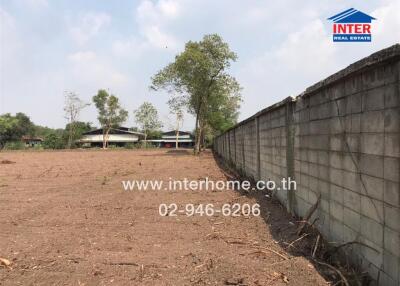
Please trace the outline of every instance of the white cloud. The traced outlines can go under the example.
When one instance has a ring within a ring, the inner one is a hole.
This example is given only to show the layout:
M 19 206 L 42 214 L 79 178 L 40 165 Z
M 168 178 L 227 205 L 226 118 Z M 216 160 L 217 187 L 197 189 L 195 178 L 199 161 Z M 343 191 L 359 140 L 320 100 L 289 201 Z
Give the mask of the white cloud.
M 95 59 L 96 58 L 96 54 L 94 52 L 90 51 L 81 51 L 69 55 L 69 57 L 68 57 L 71 61 L 79 63 L 80 62 L 87 62 Z
M 47 8 L 48 8 L 49 4 L 47 0 L 18 0 L 18 1 L 22 6 L 30 8 L 32 10 L 41 10 Z
M 334 58 L 333 56 L 336 50 L 335 46 L 332 43 L 330 35 L 326 31 L 322 22 L 318 19 L 311 22 L 304 26 L 299 30 L 288 35 L 286 39 L 276 51 L 276 56 L 280 65 L 292 71 L 300 71 L 304 74 L 319 75 L 334 65 Z
M 370 14 L 378 20 L 373 21 L 372 34 L 372 41 L 382 48 L 386 47 L 389 45 L 394 44 L 395 41 L 400 42 L 400 19 L 399 15 L 400 7 L 400 1 L 397 0 L 392 2 L 385 6 L 378 8 Z
M 141 58 L 143 54 L 148 50 L 149 44 L 146 42 L 141 41 L 136 38 L 127 38 L 129 39 L 117 40 L 112 43 L 112 54 L 119 58 L 129 58 L 134 59 L 136 60 Z
M 179 15 L 180 7 L 178 2 L 173 0 L 160 0 L 155 4 L 148 0 L 143 0 L 136 10 L 136 19 L 141 33 L 151 46 L 160 49 L 168 47 L 171 51 L 176 51 L 179 45 L 179 41 L 172 34 L 165 31 L 165 28 L 170 21 L 174 21 Z
M 89 12 L 82 15 L 77 19 L 77 23 L 71 24 L 69 31 L 73 39 L 77 44 L 82 45 L 88 42 L 91 38 L 96 36 L 100 31 L 104 27 L 108 25 L 111 21 L 111 17 L 107 14 L 102 12 Z
M 48 1 L 46 0 L 26 0 L 27 3 L 33 7 L 39 8 L 43 8 L 48 7 Z
M 338 66 L 335 55 L 337 48 L 332 44 L 330 35 L 325 29 L 321 20 L 315 19 L 304 25 L 300 29 L 289 34 L 286 37 L 279 45 L 272 47 L 261 56 L 257 56 L 243 65 L 239 70 L 238 76 L 239 82 L 243 83 L 245 100 L 243 104 L 241 118 L 245 118 L 256 112 L 255 103 L 256 101 L 258 106 L 268 106 L 277 102 L 289 96 L 296 96 L 304 90 L 310 85 L 322 79 L 337 70 Z
M 116 69 L 111 63 L 99 57 L 95 52 L 91 51 L 80 51 L 69 55 L 68 58 L 71 64 L 71 72 L 72 76 L 77 83 L 88 85 L 98 88 L 104 85 L 108 88 L 120 88 L 125 85 L 128 81 L 128 77 L 123 74 Z

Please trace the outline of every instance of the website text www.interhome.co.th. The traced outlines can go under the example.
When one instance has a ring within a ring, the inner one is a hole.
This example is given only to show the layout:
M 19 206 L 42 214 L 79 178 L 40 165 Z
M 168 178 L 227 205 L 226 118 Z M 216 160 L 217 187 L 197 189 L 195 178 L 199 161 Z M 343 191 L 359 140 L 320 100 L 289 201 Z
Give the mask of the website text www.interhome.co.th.
M 202 190 L 242 190 L 246 191 L 269 190 L 273 191 L 286 190 L 296 190 L 297 185 L 296 181 L 290 178 L 282 178 L 279 183 L 271 180 L 260 180 L 253 183 L 248 180 L 220 180 L 214 181 L 207 177 L 203 180 L 190 180 L 186 178 L 182 180 L 175 180 L 170 177 L 167 181 L 159 180 L 130 180 L 122 181 L 122 186 L 125 191 L 168 191 L 191 190 L 195 191 Z

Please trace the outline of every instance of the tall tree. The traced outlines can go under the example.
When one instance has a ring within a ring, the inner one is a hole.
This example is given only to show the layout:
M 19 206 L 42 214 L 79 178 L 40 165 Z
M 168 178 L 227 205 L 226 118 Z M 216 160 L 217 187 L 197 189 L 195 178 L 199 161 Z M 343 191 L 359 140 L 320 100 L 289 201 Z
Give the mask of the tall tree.
M 69 127 L 68 131 L 68 135 L 67 148 L 70 149 L 73 141 L 73 138 L 76 137 L 75 134 L 76 130 L 75 126 L 79 116 L 81 110 L 90 105 L 89 103 L 85 103 L 80 99 L 76 93 L 67 91 L 66 93 L 65 91 L 65 104 L 64 108 L 65 114 L 65 118 L 67 119 Z
M 216 34 L 204 36 L 202 40 L 198 42 L 189 41 L 185 46 L 185 50 L 180 54 L 175 57 L 175 61 L 166 66 L 153 77 L 151 88 L 155 90 L 164 89 L 170 92 L 176 92 L 186 96 L 188 111 L 195 115 L 195 154 L 199 154 L 203 130 L 206 128 L 211 102 L 218 105 L 212 107 L 217 108 L 225 101 L 213 99 L 214 97 L 225 96 L 229 96 L 230 92 L 220 92 L 224 90 L 228 91 L 233 89 L 232 85 L 238 86 L 237 81 L 227 73 L 232 61 L 236 61 L 237 57 L 235 53 L 231 51 L 227 43 L 223 42 L 222 38 Z M 240 94 L 238 93 L 239 98 L 240 101 Z
M 160 122 L 158 118 L 158 114 L 157 110 L 152 104 L 148 102 L 144 102 L 138 109 L 134 111 L 135 120 L 140 127 L 143 132 L 145 136 L 144 140 L 145 144 L 146 147 L 147 145 L 147 137 L 149 133 L 156 130 L 161 128 L 162 127 L 162 123 Z
M 98 120 L 103 130 L 103 148 L 106 149 L 108 145 L 109 133 L 112 127 L 116 127 L 125 122 L 128 116 L 128 112 L 120 106 L 119 99 L 114 95 L 110 94 L 104 89 L 98 91 L 97 95 L 93 96 L 92 100 L 93 100 L 98 111 Z
M 175 147 L 177 150 L 179 147 L 179 131 L 181 127 L 182 127 L 184 114 L 183 113 L 183 109 L 186 103 L 184 97 L 180 96 L 176 96 L 169 99 L 168 102 L 170 113 L 175 116 L 175 122 L 174 126 L 176 142 Z

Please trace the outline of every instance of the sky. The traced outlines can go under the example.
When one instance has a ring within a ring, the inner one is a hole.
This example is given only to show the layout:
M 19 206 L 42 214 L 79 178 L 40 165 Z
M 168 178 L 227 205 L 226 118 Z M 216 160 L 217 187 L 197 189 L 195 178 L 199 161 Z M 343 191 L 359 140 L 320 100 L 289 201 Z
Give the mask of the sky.
M 174 121 L 168 110 L 168 94 L 149 90 L 151 76 L 174 60 L 175 55 L 182 51 L 188 40 L 199 41 L 206 34 L 218 33 L 238 56 L 238 60 L 232 64 L 229 73 L 237 78 L 243 89 L 239 120 L 245 119 L 258 111 L 287 97 L 298 95 L 309 86 L 373 52 L 400 42 L 400 0 L 366 1 L 336 1 L 328 0 L 310 1 L 198 0 L 91 0 L 81 1 L 59 0 L 0 0 L 0 114 L 22 112 L 30 116 L 34 123 L 55 128 L 63 128 L 66 123 L 63 111 L 65 90 L 76 92 L 83 101 L 89 102 L 99 89 L 106 89 L 119 97 L 123 107 L 129 111 L 129 118 L 124 126 L 130 127 L 135 126 L 133 111 L 145 101 L 153 103 L 159 111 L 160 118 L 164 123 L 164 130 L 171 129 Z M 355 8 L 377 18 L 372 27 L 372 43 L 333 43 L 332 38 L 332 24 L 326 19 L 349 8 Z M 82 111 L 79 119 L 98 126 L 96 109 L 93 104 Z M 194 130 L 194 118 L 186 113 L 182 130 Z

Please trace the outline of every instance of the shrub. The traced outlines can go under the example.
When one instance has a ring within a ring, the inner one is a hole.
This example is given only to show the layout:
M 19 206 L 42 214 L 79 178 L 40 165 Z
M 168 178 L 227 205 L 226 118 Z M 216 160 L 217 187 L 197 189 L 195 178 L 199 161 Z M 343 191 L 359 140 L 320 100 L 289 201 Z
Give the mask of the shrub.
M 43 147 L 46 149 L 62 149 L 65 147 L 62 139 L 61 136 L 59 136 L 53 133 L 46 136 L 43 142 Z
M 22 150 L 26 148 L 25 143 L 24 143 L 21 141 L 10 141 L 5 143 L 4 148 L 6 150 Z
M 126 149 L 133 149 L 135 147 L 134 143 L 127 143 L 125 146 Z

